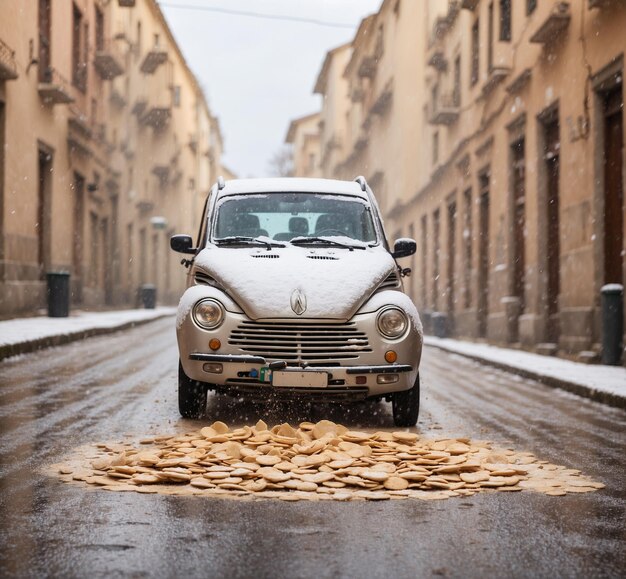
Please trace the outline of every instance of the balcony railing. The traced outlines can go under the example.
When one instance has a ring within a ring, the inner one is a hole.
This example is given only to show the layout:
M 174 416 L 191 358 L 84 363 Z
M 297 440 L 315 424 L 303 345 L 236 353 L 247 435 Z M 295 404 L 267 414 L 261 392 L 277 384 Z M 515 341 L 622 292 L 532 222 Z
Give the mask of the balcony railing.
M 124 58 L 117 45 L 113 39 L 109 39 L 101 46 L 96 49 L 94 57 L 94 66 L 100 77 L 105 80 L 110 80 L 124 73 Z
M 376 74 L 377 62 L 374 56 L 369 56 L 362 59 L 358 69 L 358 76 L 372 79 Z
M 140 68 L 141 72 L 147 74 L 153 74 L 158 67 L 167 61 L 168 57 L 166 50 L 156 45 L 146 54 Z
M 493 66 L 489 71 L 488 77 L 484 84 L 482 88 L 482 92 L 483 96 L 485 96 L 492 92 L 498 84 L 499 84 L 511 73 L 511 68 L 507 66 Z
M 111 89 L 110 98 L 111 103 L 120 108 L 126 107 L 127 102 L 126 98 L 122 93 L 117 87 L 113 86 Z
M 49 66 L 44 72 L 42 78 L 44 79 L 38 85 L 38 92 L 43 101 L 48 104 L 65 104 L 75 102 L 71 93 L 70 84 L 63 76 L 59 74 L 57 70 Z
M 163 128 L 168 124 L 171 117 L 172 109 L 172 105 L 162 102 L 149 102 L 146 106 L 145 112 L 141 115 L 140 120 L 141 124 L 151 127 L 156 130 Z
M 436 125 L 450 125 L 456 122 L 459 116 L 460 108 L 458 103 L 452 94 L 445 94 L 439 96 L 436 101 L 430 103 L 429 120 L 430 123 Z
M 5 43 L 0 38 L 0 80 L 13 80 L 18 78 L 18 75 L 15 58 L 15 51 L 13 50 Z
M 556 2 L 545 15 L 539 26 L 529 40 L 532 43 L 544 44 L 549 43 L 560 36 L 561 32 L 568 27 L 571 19 L 571 12 L 569 2 Z
M 428 65 L 434 68 L 439 71 L 446 72 L 448 63 L 444 53 L 443 46 L 441 42 L 436 42 L 429 51 L 428 56 Z
M 363 102 L 365 94 L 364 88 L 360 86 L 357 86 L 353 87 L 350 94 L 350 98 L 353 103 L 359 102 Z
M 371 113 L 383 116 L 389 109 L 392 103 L 393 99 L 393 79 L 390 79 L 385 86 L 379 95 L 374 103 L 371 108 Z
M 474 11 L 479 2 L 479 0 L 462 0 L 461 4 L 461 8 L 463 9 L 467 9 L 473 11 Z
M 170 167 L 169 163 L 165 162 L 156 162 L 152 167 L 151 171 L 158 179 L 160 184 L 162 185 L 166 184 L 169 178 L 170 174 Z

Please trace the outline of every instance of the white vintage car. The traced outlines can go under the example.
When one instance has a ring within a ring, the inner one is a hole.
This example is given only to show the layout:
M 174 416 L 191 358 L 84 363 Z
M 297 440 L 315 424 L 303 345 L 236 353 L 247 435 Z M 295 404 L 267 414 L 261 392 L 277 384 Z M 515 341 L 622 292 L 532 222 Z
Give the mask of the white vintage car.
M 194 256 L 183 261 L 188 268 L 188 287 L 180 301 L 177 318 L 177 336 L 180 355 L 178 392 L 180 414 L 185 417 L 199 417 L 205 414 L 208 390 L 264 399 L 274 395 L 299 396 L 338 402 L 382 397 L 392 402 L 395 425 L 414 426 L 418 419 L 420 391 L 419 368 L 422 346 L 422 330 L 418 312 L 402 287 L 402 277 L 409 272 L 399 267 L 395 259 L 415 253 L 415 240 L 397 239 L 393 250 L 389 250 L 376 200 L 362 176 L 353 182 L 319 179 L 269 179 L 217 180 L 207 199 L 196 245 L 188 234 L 171 237 L 172 250 Z

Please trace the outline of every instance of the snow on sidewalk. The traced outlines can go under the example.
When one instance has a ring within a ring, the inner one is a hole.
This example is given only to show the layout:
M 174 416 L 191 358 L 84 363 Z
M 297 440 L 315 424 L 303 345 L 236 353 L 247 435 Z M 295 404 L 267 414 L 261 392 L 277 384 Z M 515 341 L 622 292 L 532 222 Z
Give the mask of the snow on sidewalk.
M 133 324 L 144 322 L 175 314 L 177 308 L 169 307 L 161 307 L 153 309 L 140 309 L 98 312 L 89 312 L 81 311 L 73 312 L 70 317 L 62 318 L 38 317 L 13 319 L 0 322 L 0 359 L 17 354 L 29 352 L 39 348 L 65 343 L 91 335 L 113 331 L 129 327 Z
M 581 395 L 619 407 L 626 408 L 626 368 L 619 366 L 592 365 L 575 362 L 558 358 L 483 344 L 425 336 L 424 340 L 425 344 L 496 366 L 506 370 L 538 380 L 548 385 L 562 388 Z

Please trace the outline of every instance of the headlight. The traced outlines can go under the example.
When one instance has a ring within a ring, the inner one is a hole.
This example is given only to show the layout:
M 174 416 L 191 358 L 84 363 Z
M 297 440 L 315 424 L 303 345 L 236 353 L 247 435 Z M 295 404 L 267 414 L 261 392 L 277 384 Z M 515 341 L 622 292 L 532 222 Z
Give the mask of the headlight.
M 377 326 L 380 333 L 385 337 L 393 339 L 397 338 L 404 334 L 408 326 L 408 320 L 406 314 L 401 310 L 395 307 L 390 307 L 383 310 L 379 315 L 377 319 Z
M 200 326 L 207 329 L 213 329 L 218 327 L 223 322 L 224 316 L 224 308 L 218 301 L 209 298 L 200 301 L 194 306 L 193 313 L 194 321 Z

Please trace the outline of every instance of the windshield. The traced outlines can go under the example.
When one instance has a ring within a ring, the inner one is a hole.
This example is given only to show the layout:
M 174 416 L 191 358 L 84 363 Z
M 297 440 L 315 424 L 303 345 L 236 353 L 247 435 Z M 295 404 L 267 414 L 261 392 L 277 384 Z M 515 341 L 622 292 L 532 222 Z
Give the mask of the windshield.
M 345 237 L 363 242 L 376 242 L 376 233 L 370 209 L 365 201 L 355 198 L 312 193 L 273 193 L 262 195 L 240 195 L 227 198 L 218 205 L 213 234 L 213 240 L 235 237 L 244 237 L 255 238 L 265 236 L 277 241 L 289 241 L 295 238 L 320 237 Z

